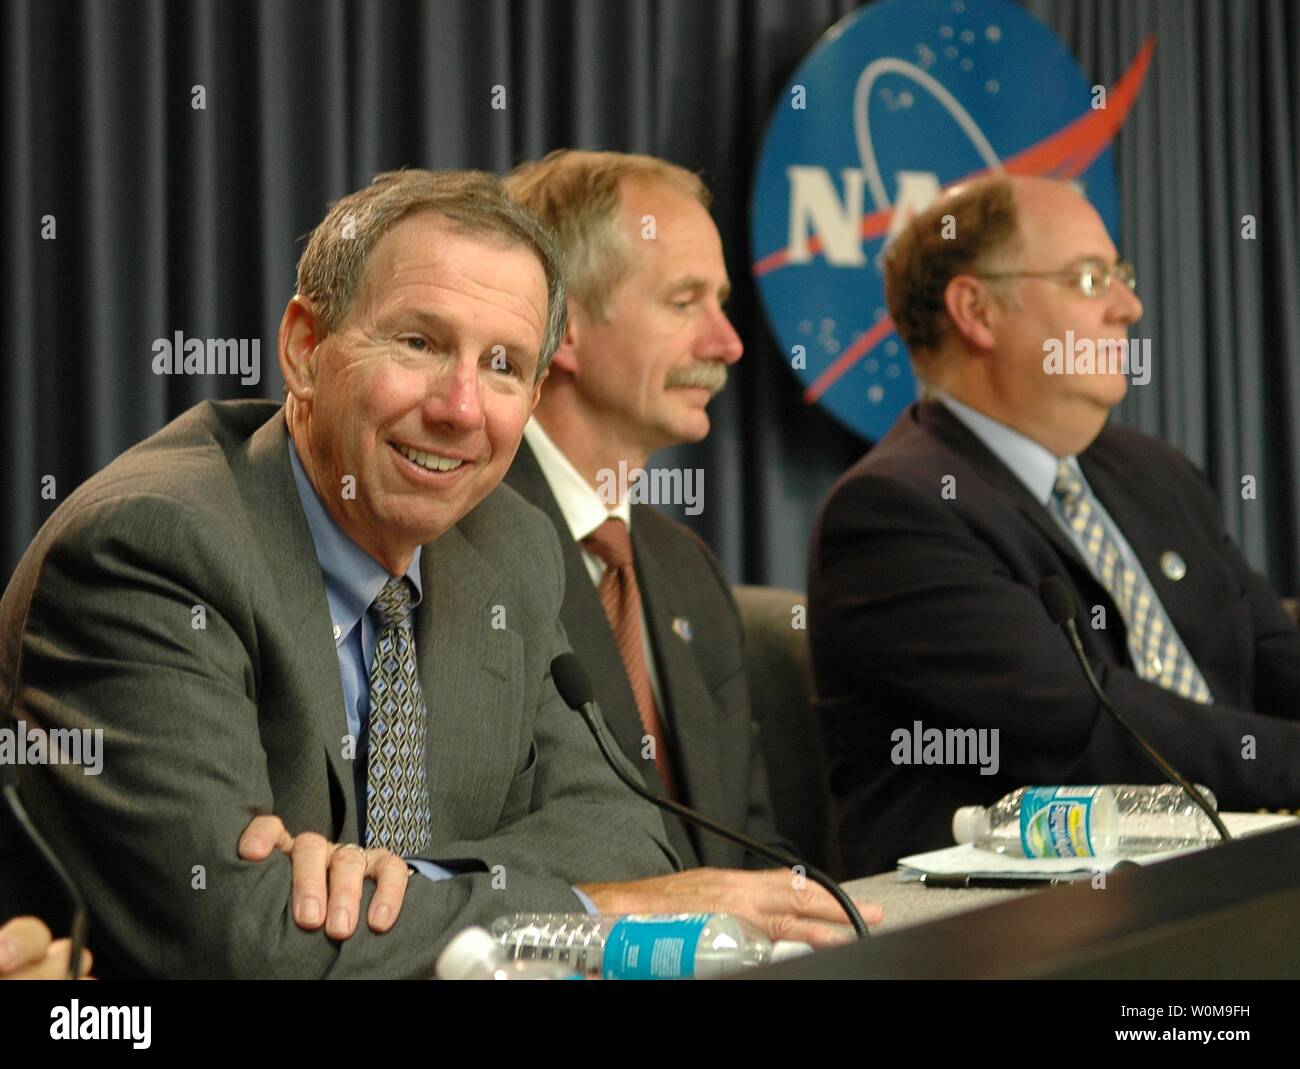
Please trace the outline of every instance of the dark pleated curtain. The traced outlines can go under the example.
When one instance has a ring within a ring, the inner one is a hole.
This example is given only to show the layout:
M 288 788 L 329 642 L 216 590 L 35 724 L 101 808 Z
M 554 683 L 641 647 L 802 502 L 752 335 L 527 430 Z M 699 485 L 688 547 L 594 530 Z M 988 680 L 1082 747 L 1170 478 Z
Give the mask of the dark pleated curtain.
M 1141 97 L 1117 143 L 1116 157 L 1122 196 L 1122 244 L 1137 266 L 1145 316 L 1135 333 L 1152 339 L 1154 371 L 1151 384 L 1131 391 L 1119 414 L 1124 421 L 1179 445 L 1207 473 L 1222 501 L 1228 528 L 1251 560 L 1288 593 L 1300 587 L 1297 515 L 1300 498 L 1300 293 L 1300 5 L 1290 0 L 1201 0 L 1173 3 L 1134 3 L 1117 0 L 1036 0 L 1025 5 L 1061 35 L 1088 74 L 1110 85 L 1149 33 L 1157 36 L 1156 56 Z M 1244 217 L 1254 218 L 1256 238 L 1243 238 Z M 1245 479 L 1253 482 L 1254 498 L 1242 497 Z
M 784 83 L 821 34 L 855 6 L 850 0 L 615 0 L 288 2 L 6 0 L 1 7 L 4 82 L 0 254 L 3 261 L 3 573 L 6 577 L 46 515 L 88 475 L 203 397 L 281 396 L 274 338 L 303 239 L 330 200 L 395 166 L 504 168 L 562 145 L 650 152 L 705 172 L 737 289 L 730 308 L 748 350 L 728 389 L 714 404 L 714 431 L 707 441 L 657 458 L 705 469 L 705 511 L 688 521 L 715 547 L 732 579 L 802 587 L 810 518 L 833 479 L 867 447 L 816 409 L 805 406 L 767 331 L 745 261 L 749 181 L 770 110 Z M 1120 418 L 1176 442 L 1209 472 L 1247 554 L 1284 589 L 1296 589 L 1300 370 L 1300 287 L 1296 213 L 1300 142 L 1300 6 L 1280 0 L 1161 3 L 1133 0 L 1030 0 L 1025 5 L 1060 34 L 1091 80 L 1111 85 L 1151 32 L 1157 53 L 1140 100 L 1115 146 L 1123 199 L 1123 246 L 1138 265 L 1157 367 L 1151 384 L 1132 391 Z M 234 377 L 160 377 L 152 374 L 153 342 L 181 331 L 187 337 L 260 339 L 263 379 L 245 387 Z M 1255 241 L 1240 237 L 1244 214 L 1257 220 Z M 1255 477 L 1257 498 L 1242 500 L 1241 479 Z M 505 87 L 505 110 L 492 109 L 494 86 Z M 53 216 L 54 240 L 41 237 L 44 217 Z M 53 475 L 57 500 L 41 496 Z

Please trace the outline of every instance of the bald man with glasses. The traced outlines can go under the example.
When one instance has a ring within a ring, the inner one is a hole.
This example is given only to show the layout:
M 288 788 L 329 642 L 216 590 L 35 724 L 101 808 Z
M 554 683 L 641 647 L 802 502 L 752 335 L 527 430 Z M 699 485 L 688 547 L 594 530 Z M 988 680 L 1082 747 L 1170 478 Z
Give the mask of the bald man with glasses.
M 951 813 L 1026 785 L 1161 782 L 1161 776 L 1105 713 L 1038 595 L 1041 580 L 1060 575 L 1073 595 L 1085 652 L 1116 706 L 1181 772 L 1214 790 L 1223 809 L 1290 808 L 1300 804 L 1300 634 L 1267 581 L 1251 569 L 1225 531 L 1213 492 L 1186 457 L 1159 441 L 1107 421 L 1129 388 L 1129 329 L 1142 317 L 1133 268 L 1120 258 L 1098 214 L 1071 186 L 1046 179 L 994 177 L 952 190 L 909 224 L 885 254 L 889 309 L 923 386 L 923 397 L 832 490 L 814 529 L 810 569 L 810 632 L 818 700 L 840 813 L 845 866 L 856 874 L 880 871 L 908 853 L 951 845 Z M 919 740 L 932 728 L 964 745 L 924 749 Z

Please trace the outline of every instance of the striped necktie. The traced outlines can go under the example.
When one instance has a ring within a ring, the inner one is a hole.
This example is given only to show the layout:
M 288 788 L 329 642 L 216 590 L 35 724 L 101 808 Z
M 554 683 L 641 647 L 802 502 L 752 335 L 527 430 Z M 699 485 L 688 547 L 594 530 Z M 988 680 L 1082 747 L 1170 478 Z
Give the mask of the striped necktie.
M 405 577 L 389 579 L 369 609 L 380 624 L 370 679 L 370 707 L 368 731 L 366 844 L 385 847 L 401 857 L 416 856 L 431 840 L 431 815 L 425 752 L 427 711 L 419 681 L 411 621 L 411 583 Z
M 617 645 L 645 732 L 654 739 L 655 764 L 660 777 L 670 797 L 678 797 L 660 715 L 655 701 L 643 647 L 641 599 L 635 573 L 629 528 L 620 518 L 610 518 L 583 540 L 583 545 L 607 565 L 597 589 Z
M 1126 566 L 1117 541 L 1093 501 L 1091 494 L 1067 462 L 1063 459 L 1058 466 L 1052 501 L 1082 544 L 1085 560 L 1093 573 L 1111 595 L 1125 622 L 1128 646 L 1137 672 L 1141 677 L 1181 696 L 1205 704 L 1212 703 L 1212 696 L 1192 657 L 1183 645 L 1145 575 Z

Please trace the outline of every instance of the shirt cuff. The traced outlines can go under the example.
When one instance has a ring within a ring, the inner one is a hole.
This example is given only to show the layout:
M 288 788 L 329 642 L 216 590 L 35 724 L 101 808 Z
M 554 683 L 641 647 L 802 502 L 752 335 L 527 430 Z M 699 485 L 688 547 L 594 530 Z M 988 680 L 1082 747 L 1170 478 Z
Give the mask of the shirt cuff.
M 429 879 L 436 881 L 454 878 L 458 873 L 428 860 L 415 858 L 406 858 L 405 861 L 419 873 Z
M 415 858 L 403 859 L 420 874 L 431 880 L 437 881 L 447 879 L 454 878 L 458 873 L 428 860 Z M 598 915 L 598 910 L 591 898 L 576 887 L 571 888 L 589 915 Z

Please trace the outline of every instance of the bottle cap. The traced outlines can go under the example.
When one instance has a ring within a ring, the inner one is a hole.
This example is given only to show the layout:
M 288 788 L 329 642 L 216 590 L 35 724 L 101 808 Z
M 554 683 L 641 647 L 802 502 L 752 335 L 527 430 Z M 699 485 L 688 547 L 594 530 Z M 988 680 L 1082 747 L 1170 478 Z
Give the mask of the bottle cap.
M 952 821 L 952 833 L 956 844 L 967 844 L 974 843 L 983 822 L 985 810 L 983 806 L 965 806 L 957 809 L 954 813 Z
M 491 971 L 501 958 L 501 947 L 488 931 L 476 926 L 463 929 L 447 944 L 437 961 L 436 974 L 442 980 L 459 980 L 470 979 Z

